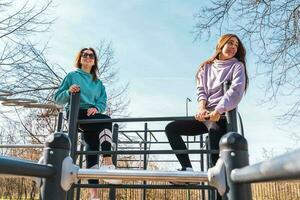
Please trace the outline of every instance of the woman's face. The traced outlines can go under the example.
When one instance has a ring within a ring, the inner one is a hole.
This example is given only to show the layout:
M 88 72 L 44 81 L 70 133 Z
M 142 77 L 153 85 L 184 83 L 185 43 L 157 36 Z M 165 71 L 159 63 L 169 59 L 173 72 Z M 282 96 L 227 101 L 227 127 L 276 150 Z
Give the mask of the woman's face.
M 221 61 L 222 60 L 225 60 L 233 58 L 237 52 L 238 46 L 239 45 L 238 42 L 237 38 L 233 37 L 232 38 L 231 37 L 227 43 L 226 43 L 222 49 L 220 56 Z
M 81 55 L 81 61 L 80 61 L 82 65 L 82 66 L 87 67 L 92 67 L 94 64 L 95 60 L 95 56 L 93 52 L 94 51 L 87 49 L 89 50 L 84 50 Z

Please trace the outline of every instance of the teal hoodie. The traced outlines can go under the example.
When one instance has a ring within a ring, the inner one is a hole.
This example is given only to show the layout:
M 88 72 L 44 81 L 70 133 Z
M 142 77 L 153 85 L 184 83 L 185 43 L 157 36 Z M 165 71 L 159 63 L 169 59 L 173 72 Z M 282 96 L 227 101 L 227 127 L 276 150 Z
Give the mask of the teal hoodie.
M 55 94 L 55 101 L 59 104 L 66 105 L 66 110 L 69 111 L 69 106 L 70 94 L 68 90 L 71 85 L 75 84 L 80 86 L 80 109 L 88 109 L 93 107 L 97 108 L 98 112 L 102 113 L 105 111 L 107 103 L 107 96 L 105 88 L 103 84 L 99 79 L 95 81 L 93 79 L 92 74 L 86 72 L 80 69 L 76 69 L 78 70 L 68 73 L 62 82 L 60 86 Z

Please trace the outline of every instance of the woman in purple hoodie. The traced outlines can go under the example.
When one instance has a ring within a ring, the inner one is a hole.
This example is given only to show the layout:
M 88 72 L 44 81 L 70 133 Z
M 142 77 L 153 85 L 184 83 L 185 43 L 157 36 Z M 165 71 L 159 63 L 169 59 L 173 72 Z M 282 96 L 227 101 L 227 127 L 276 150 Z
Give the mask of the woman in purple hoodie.
M 209 133 L 210 149 L 219 149 L 218 143 L 220 139 L 226 132 L 226 120 L 220 119 L 220 116 L 226 112 L 236 108 L 247 88 L 248 84 L 248 79 L 245 60 L 246 52 L 242 43 L 236 35 L 232 34 L 225 34 L 219 38 L 214 55 L 212 57 L 201 64 L 196 75 L 197 85 L 197 97 L 199 107 L 195 116 L 195 120 L 188 121 L 183 120 L 173 121 L 166 126 L 166 134 L 173 150 L 187 150 L 186 146 L 181 136 L 193 136 L 203 134 L 203 130 Z M 192 165 L 190 160 L 188 154 L 176 154 L 177 157 L 182 167 L 181 171 L 192 171 Z M 223 88 L 223 84 L 228 81 L 232 82 L 230 88 L 224 93 Z M 211 166 L 215 165 L 219 155 L 211 155 Z

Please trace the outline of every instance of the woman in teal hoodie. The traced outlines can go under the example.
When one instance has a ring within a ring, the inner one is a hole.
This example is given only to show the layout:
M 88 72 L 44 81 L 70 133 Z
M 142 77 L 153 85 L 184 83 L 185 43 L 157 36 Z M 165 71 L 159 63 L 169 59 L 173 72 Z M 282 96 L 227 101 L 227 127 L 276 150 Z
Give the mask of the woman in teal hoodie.
M 77 70 L 67 74 L 57 91 L 55 95 L 55 101 L 60 104 L 66 105 L 66 110 L 69 111 L 69 106 L 70 94 L 80 92 L 80 102 L 79 119 L 100 119 L 111 118 L 103 113 L 105 111 L 107 103 L 107 96 L 105 88 L 102 82 L 97 76 L 98 70 L 98 62 L 96 53 L 93 48 L 82 48 L 79 52 L 76 58 L 75 63 Z M 86 143 L 86 151 L 98 151 L 100 146 L 103 151 L 110 151 L 112 142 L 112 123 L 100 123 L 98 124 L 88 124 L 80 125 L 80 127 L 83 131 L 83 137 Z M 87 168 L 98 168 L 99 162 L 99 155 L 86 155 L 87 163 Z M 103 155 L 102 163 L 101 167 L 112 169 L 116 168 L 113 164 L 111 155 Z M 90 191 L 91 195 L 91 199 L 98 199 L 98 193 L 96 188 L 92 188 Z M 89 180 L 89 183 L 93 184 L 97 184 L 99 180 Z M 114 180 L 105 180 L 108 182 L 113 184 Z

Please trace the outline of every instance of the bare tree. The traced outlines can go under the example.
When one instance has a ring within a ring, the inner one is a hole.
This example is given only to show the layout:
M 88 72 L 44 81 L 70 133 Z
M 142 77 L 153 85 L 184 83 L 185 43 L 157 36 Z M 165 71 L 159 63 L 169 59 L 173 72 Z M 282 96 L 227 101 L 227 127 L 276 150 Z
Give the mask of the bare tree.
M 54 104 L 53 99 L 54 94 L 66 74 L 64 68 L 56 64 L 52 64 L 47 58 L 47 42 L 43 48 L 40 43 L 33 43 L 31 38 L 38 33 L 42 33 L 48 30 L 54 20 L 46 20 L 49 13 L 47 12 L 51 7 L 54 2 L 48 1 L 40 6 L 27 2 L 20 6 L 14 5 L 14 1 L 7 1 L 0 4 L 0 10 L 8 14 L 0 16 L 0 65 L 1 69 L 0 74 L 0 90 L 10 91 L 13 95 L 8 98 L 24 98 L 31 99 L 39 103 Z M 99 74 L 101 79 L 107 87 L 109 99 L 108 100 L 108 114 L 116 116 L 119 115 L 124 115 L 127 106 L 129 102 L 126 97 L 127 85 L 123 86 L 118 83 L 118 71 L 115 67 L 114 53 L 111 42 L 99 41 L 97 48 L 100 64 Z M 43 134 L 33 133 L 28 123 L 35 121 L 37 127 L 44 130 L 45 126 L 49 126 L 46 130 L 53 132 L 56 122 L 54 117 L 45 114 L 53 113 L 53 110 L 47 111 L 40 109 L 34 109 L 30 110 L 18 107 L 14 107 L 10 109 L 6 107 L 0 107 L 0 114 L 1 118 L 14 123 L 19 123 L 31 138 L 37 142 L 41 142 L 35 134 L 41 135 Z
M 238 34 L 245 41 L 249 42 L 250 47 L 256 58 L 258 66 L 264 66 L 257 69 L 257 75 L 262 75 L 267 78 L 265 88 L 266 94 L 264 98 L 265 102 L 279 102 L 281 96 L 291 96 L 296 97 L 286 113 L 284 113 L 285 117 L 289 121 L 295 117 L 299 119 L 300 101 L 298 97 L 300 90 L 300 33 L 299 31 L 300 23 L 299 19 L 300 15 L 300 0 L 275 1 L 271 0 L 248 0 L 244 1 L 238 0 L 211 0 L 209 4 L 204 5 L 200 11 L 195 16 L 197 20 L 194 31 L 196 39 L 204 37 L 210 37 L 212 32 L 216 32 L 219 35 L 224 32 L 230 32 Z

